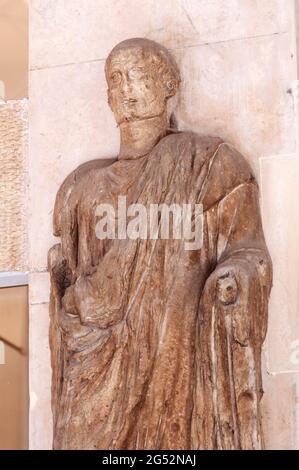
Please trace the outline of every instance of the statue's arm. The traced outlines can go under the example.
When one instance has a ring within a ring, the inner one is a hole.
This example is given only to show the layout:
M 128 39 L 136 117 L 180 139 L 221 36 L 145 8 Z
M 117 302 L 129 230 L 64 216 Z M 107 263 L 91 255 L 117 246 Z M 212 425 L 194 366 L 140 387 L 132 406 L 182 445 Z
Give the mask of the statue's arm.
M 131 273 L 134 266 L 133 262 L 137 247 L 137 243 L 131 240 L 115 240 L 114 244 L 101 260 L 95 271 L 91 274 L 87 276 L 80 276 L 73 285 L 68 288 L 62 300 L 62 305 L 65 311 L 75 315 L 79 315 L 82 324 L 104 329 L 114 325 L 123 319 L 125 312 L 125 307 L 127 300 L 127 293 L 130 286 Z
M 51 286 L 50 314 L 51 318 L 50 339 L 56 337 L 56 343 L 58 344 L 62 329 L 67 334 L 78 334 L 82 329 L 77 313 L 74 308 L 64 309 L 66 303 L 61 300 L 67 295 L 68 301 L 73 297 L 70 295 L 77 278 L 77 262 L 78 252 L 77 227 L 78 223 L 77 216 L 77 206 L 81 196 L 81 191 L 90 172 L 100 169 L 111 164 L 115 160 L 109 159 L 103 160 L 95 160 L 84 163 L 67 176 L 57 193 L 53 215 L 53 234 L 60 238 L 60 242 L 55 245 L 49 250 L 48 257 L 48 270 L 50 274 Z M 52 360 L 56 362 L 55 351 Z M 68 315 L 73 313 L 76 317 Z
M 230 305 L 234 316 L 234 333 L 237 341 L 246 343 L 249 334 L 255 332 L 263 343 L 267 327 L 267 309 L 268 299 L 272 283 L 272 266 L 264 238 L 259 206 L 258 188 L 257 183 L 253 182 L 243 183 L 236 187 L 219 202 L 218 207 L 217 259 L 215 268 L 207 280 L 204 291 L 204 297 L 212 304 L 216 302 L 224 307 Z
M 53 234 L 61 239 L 61 250 L 70 270 L 71 270 L 74 283 L 77 273 L 78 247 L 78 228 L 77 211 L 78 205 L 82 197 L 89 188 L 89 175 L 93 172 L 101 169 L 112 164 L 116 159 L 97 159 L 85 163 L 81 165 L 69 174 L 62 184 L 57 193 L 55 203 L 53 217 Z
M 209 375 L 199 379 L 199 385 L 207 396 L 213 398 L 214 407 L 211 421 L 212 425 L 210 433 L 214 431 L 215 419 L 218 430 L 216 447 L 220 449 L 261 449 L 263 445 L 261 423 L 260 401 L 263 393 L 261 371 L 261 349 L 267 330 L 267 315 L 268 301 L 272 280 L 272 269 L 271 262 L 264 240 L 259 207 L 258 188 L 253 180 L 239 183 L 221 199 L 214 208 L 217 224 L 211 237 L 215 241 L 214 258 L 214 269 L 206 281 L 200 302 L 198 344 L 200 359 L 199 364 L 204 363 L 208 364 Z M 205 404 L 199 404 L 198 414 L 206 413 Z

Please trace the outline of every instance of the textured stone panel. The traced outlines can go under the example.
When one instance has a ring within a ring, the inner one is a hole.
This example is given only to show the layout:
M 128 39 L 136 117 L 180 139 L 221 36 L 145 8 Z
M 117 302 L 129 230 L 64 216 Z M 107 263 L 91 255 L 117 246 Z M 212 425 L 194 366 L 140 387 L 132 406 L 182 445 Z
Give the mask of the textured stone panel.
M 0 162 L 1 166 L 0 177 L 0 237 L 1 241 L 0 248 L 0 271 L 26 270 L 28 250 L 27 239 L 27 152 L 28 130 L 28 100 L 12 101 L 0 104 Z

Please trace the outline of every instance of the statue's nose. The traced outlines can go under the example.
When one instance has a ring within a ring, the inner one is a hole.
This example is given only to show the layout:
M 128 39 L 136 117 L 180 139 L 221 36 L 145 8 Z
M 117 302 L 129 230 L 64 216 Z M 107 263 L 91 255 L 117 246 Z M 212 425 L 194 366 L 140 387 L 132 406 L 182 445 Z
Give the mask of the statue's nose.
M 130 77 L 126 74 L 123 79 L 122 82 L 122 90 L 123 94 L 126 94 L 131 92 L 131 90 L 132 90 Z

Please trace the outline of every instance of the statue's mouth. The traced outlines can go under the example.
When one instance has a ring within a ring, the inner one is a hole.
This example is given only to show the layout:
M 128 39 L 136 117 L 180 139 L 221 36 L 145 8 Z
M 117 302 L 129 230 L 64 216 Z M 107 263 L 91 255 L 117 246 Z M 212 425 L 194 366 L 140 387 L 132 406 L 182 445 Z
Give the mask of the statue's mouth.
M 124 99 L 123 102 L 124 105 L 128 105 L 133 104 L 137 102 L 137 99 L 131 98 L 127 98 L 129 99 Z

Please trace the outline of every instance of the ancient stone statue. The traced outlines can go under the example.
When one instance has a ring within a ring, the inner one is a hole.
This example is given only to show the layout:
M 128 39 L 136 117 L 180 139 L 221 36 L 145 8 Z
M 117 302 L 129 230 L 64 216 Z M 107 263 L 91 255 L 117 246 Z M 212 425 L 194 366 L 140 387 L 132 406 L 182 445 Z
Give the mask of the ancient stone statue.
M 54 234 L 62 240 L 49 251 L 49 270 L 51 274 L 50 339 L 53 371 L 52 398 L 55 449 L 262 449 L 260 401 L 263 393 L 261 379 L 261 349 L 267 329 L 267 305 L 272 280 L 271 263 L 264 240 L 259 206 L 258 185 L 248 163 L 232 146 L 219 139 L 171 129 L 167 113 L 167 101 L 178 91 L 180 80 L 179 71 L 169 52 L 162 46 L 146 39 L 131 39 L 118 44 L 105 61 L 109 103 L 120 130 L 121 144 L 118 159 L 111 161 L 96 160 L 84 164 L 67 177 L 57 195 L 54 214 Z M 127 206 L 146 207 L 150 204 L 181 205 L 187 204 L 202 205 L 202 238 L 200 248 L 186 249 L 184 237 L 129 237 L 109 229 L 106 238 L 97 235 L 98 207 L 104 204 L 116 209 L 120 196 L 126 199 Z

